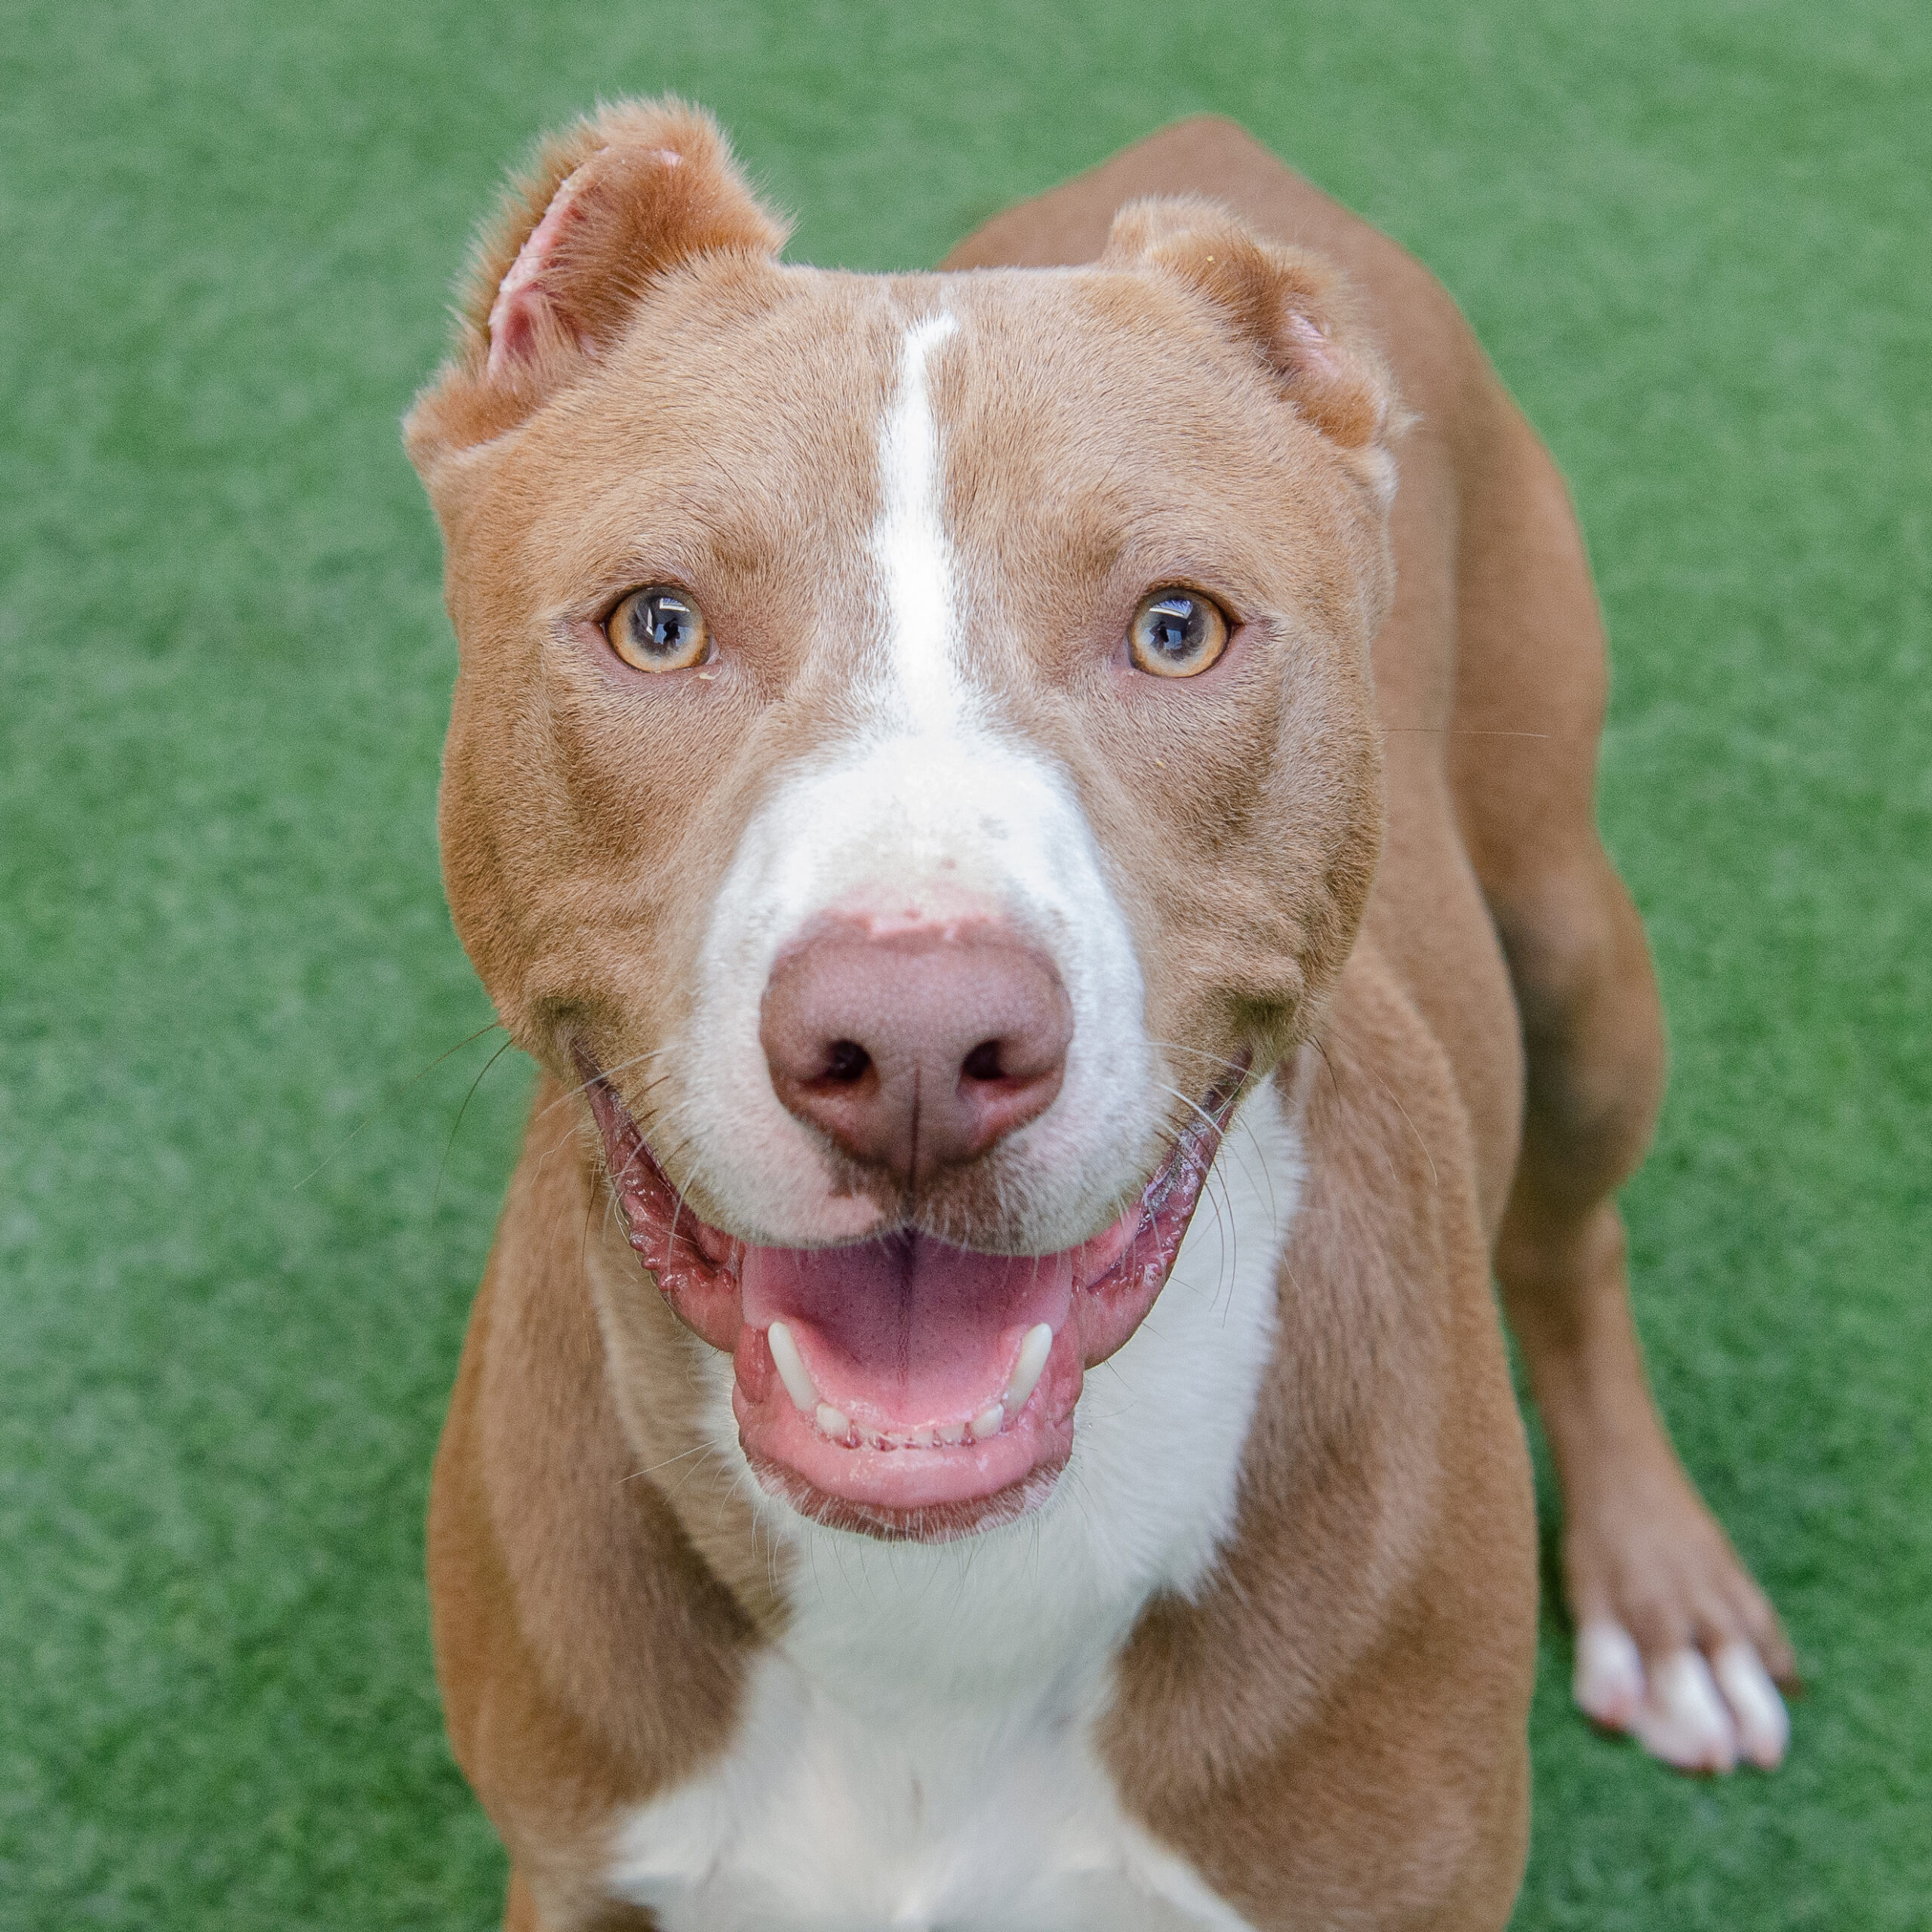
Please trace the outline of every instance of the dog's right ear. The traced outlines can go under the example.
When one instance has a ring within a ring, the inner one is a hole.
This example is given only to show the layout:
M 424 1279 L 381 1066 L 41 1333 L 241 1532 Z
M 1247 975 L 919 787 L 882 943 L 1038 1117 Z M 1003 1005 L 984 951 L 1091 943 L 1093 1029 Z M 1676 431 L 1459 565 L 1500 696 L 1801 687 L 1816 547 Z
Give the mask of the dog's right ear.
M 472 446 L 515 426 L 621 336 L 652 281 L 699 256 L 722 253 L 775 259 L 788 231 L 754 195 L 737 168 L 725 136 L 703 110 L 669 98 L 611 104 L 545 143 L 528 174 L 513 184 L 477 246 L 459 314 L 455 352 L 406 420 L 405 441 L 420 471 L 444 454 Z

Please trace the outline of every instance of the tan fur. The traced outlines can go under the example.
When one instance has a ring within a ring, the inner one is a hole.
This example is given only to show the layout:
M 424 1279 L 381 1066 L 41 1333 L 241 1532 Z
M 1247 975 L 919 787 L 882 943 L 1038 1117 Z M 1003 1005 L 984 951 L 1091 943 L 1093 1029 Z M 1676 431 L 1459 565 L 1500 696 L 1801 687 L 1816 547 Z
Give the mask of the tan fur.
M 987 272 L 949 282 L 947 298 L 1025 382 L 939 373 L 957 449 L 950 512 L 962 540 L 998 533 L 1000 571 L 966 589 L 1002 649 L 1011 715 L 1069 769 L 1147 958 L 1149 1032 L 1211 1057 L 1257 1041 L 1306 1110 L 1310 1191 L 1281 1266 L 1281 1330 L 1244 1463 L 1236 1535 L 1199 1601 L 1150 1604 L 1124 1654 L 1105 1750 L 1127 1807 L 1258 1926 L 1497 1927 L 1506 1919 L 1524 1857 L 1536 1577 L 1527 1461 L 1487 1278 L 1493 1244 L 1571 1492 L 1573 1586 L 1587 1602 L 1633 1546 L 1617 1518 L 1617 1472 L 1645 1470 L 1684 1522 L 1706 1523 L 1654 1421 L 1629 1334 L 1611 1192 L 1641 1151 L 1660 1082 L 1661 1040 L 1640 929 L 1595 839 L 1589 792 L 1603 679 L 1594 604 L 1561 487 L 1440 289 L 1416 264 L 1223 122 L 1174 128 L 963 243 L 952 269 L 1098 262 L 1078 281 Z M 436 1470 L 429 1543 L 438 1663 L 454 1747 L 515 1861 L 507 1924 L 525 1931 L 649 1922 L 603 1898 L 598 1876 L 611 1817 L 677 1784 L 724 1747 L 746 1660 L 783 1628 L 786 1579 L 728 1487 L 692 1476 L 695 1340 L 651 1293 L 623 1238 L 574 1088 L 574 1041 L 614 1069 L 647 1138 L 672 1114 L 648 1057 L 682 1020 L 706 908 L 759 786 L 835 716 L 850 664 L 838 642 L 875 496 L 870 441 L 892 363 L 865 282 L 779 266 L 780 231 L 741 185 L 710 122 L 678 107 L 612 109 L 549 149 L 481 257 L 456 354 L 408 432 L 448 540 L 450 607 L 463 648 L 441 801 L 446 875 L 457 926 L 510 1032 L 547 1067 L 475 1316 Z M 1275 695 L 1164 705 L 1083 666 L 1186 555 L 1135 548 L 1155 509 L 1170 533 L 1196 515 L 1266 609 L 1297 613 L 1294 635 L 1258 635 Z M 595 646 L 600 598 L 675 575 L 737 647 L 700 702 L 623 684 Z M 549 276 L 528 354 L 493 380 L 483 325 L 492 292 L 562 182 L 588 167 L 598 210 Z M 1192 463 L 1175 482 L 1121 474 L 1092 352 L 1126 332 L 1137 407 Z M 968 1231 L 994 1232 L 995 1200 L 967 1186 L 946 1208 Z M 670 1139 L 663 1158 L 700 1214 L 711 1205 Z M 1190 787 L 1132 783 L 1156 761 L 1187 769 Z M 1755 1617 L 1747 1580 L 1709 1587 Z M 1401 476 L 1384 531 L 1390 451 Z

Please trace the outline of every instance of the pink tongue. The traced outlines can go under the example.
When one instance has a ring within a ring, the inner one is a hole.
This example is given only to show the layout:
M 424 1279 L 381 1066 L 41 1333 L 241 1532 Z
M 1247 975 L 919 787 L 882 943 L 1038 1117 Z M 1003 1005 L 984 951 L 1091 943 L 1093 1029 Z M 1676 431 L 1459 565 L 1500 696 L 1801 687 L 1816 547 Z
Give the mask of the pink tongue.
M 747 1247 L 740 1264 L 742 1320 L 755 1331 L 785 1321 L 823 1399 L 876 1428 L 909 1428 L 974 1415 L 1001 1394 L 1025 1332 L 1043 1321 L 1058 1333 L 1066 1323 L 1072 1300 L 1073 1251 L 1038 1257 L 992 1255 L 963 1250 L 915 1234 L 821 1250 Z

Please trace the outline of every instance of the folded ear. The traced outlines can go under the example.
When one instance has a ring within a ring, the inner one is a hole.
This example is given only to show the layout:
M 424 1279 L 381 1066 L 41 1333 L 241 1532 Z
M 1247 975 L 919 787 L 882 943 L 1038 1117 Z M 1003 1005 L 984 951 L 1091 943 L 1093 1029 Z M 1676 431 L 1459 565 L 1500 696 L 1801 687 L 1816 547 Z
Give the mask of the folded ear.
M 1371 337 L 1358 318 L 1352 292 L 1342 270 L 1318 255 L 1302 249 L 1263 242 L 1229 210 L 1204 198 L 1175 196 L 1128 203 L 1115 216 L 1101 263 L 1107 266 L 1150 268 L 1176 278 L 1211 303 L 1232 334 L 1254 348 L 1280 392 L 1304 417 L 1355 460 L 1352 466 L 1386 501 L 1394 489 L 1394 464 L 1386 448 L 1404 426 L 1392 384 Z
M 545 143 L 529 171 L 512 185 L 478 241 L 458 312 L 458 337 L 453 357 L 412 412 L 405 432 L 414 457 L 436 445 L 463 447 L 512 425 L 618 338 L 652 281 L 696 257 L 719 253 L 775 258 L 787 229 L 751 192 L 717 124 L 703 110 L 669 98 L 612 103 Z

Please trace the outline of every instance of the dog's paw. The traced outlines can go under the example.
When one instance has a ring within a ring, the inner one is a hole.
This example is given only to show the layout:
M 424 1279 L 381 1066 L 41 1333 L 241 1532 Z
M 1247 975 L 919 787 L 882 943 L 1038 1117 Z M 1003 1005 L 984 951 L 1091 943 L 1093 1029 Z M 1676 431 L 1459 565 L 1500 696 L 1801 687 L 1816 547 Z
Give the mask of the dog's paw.
M 1709 1657 L 1690 1645 L 1669 1652 L 1647 1667 L 1633 1637 L 1614 1620 L 1598 1617 L 1578 1629 L 1572 1691 L 1584 1714 L 1605 1728 L 1630 1734 L 1649 1754 L 1681 1771 L 1712 1774 L 1729 1773 L 1740 1761 L 1770 1770 L 1783 1761 L 1790 1728 L 1784 1703 L 1755 1648 L 1740 1639 L 1726 1643 Z
M 1789 1720 L 1777 1684 L 1795 1685 L 1795 1660 L 1774 1609 L 1679 1467 L 1662 1455 L 1646 1462 L 1626 1461 L 1613 1481 L 1577 1498 L 1565 1537 L 1566 1586 L 1577 1632 L 1572 1692 L 1580 1709 L 1601 1727 L 1632 1735 L 1653 1757 L 1685 1772 L 1723 1774 L 1743 1763 L 1768 1770 L 1781 1763 L 1789 1742 Z

